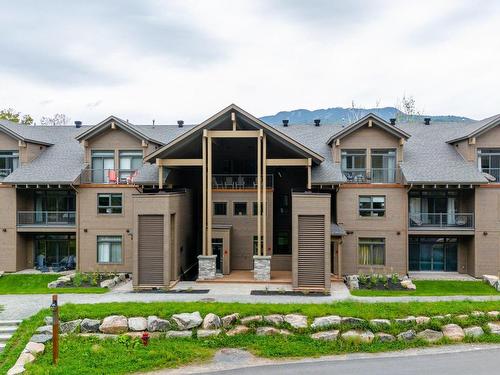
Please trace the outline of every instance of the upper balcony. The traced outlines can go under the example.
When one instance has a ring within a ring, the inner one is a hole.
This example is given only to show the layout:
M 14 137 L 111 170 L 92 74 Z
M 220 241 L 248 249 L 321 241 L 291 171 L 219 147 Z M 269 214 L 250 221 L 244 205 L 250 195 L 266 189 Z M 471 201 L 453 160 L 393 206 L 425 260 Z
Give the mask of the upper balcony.
M 257 189 L 257 174 L 214 174 L 212 177 L 212 189 L 228 189 L 230 190 Z M 269 174 L 266 177 L 266 189 L 273 189 L 274 183 L 273 175 Z
M 369 170 L 364 168 L 353 168 L 347 169 L 347 168 L 342 170 L 343 173 L 347 180 L 346 183 L 396 183 L 400 182 L 400 168 L 373 168 Z
M 0 169 L 0 182 L 2 182 L 12 171 L 13 170 L 6 168 L 2 168 L 4 169 Z
M 67 227 L 74 228 L 76 224 L 76 211 L 17 211 L 17 228 L 39 228 L 43 227 L 47 228 L 62 227 Z
M 447 229 L 462 230 L 469 230 L 474 229 L 474 213 L 409 213 L 409 229 L 426 230 L 443 230 Z
M 83 184 L 134 184 L 134 180 L 137 175 L 137 170 L 133 169 L 87 169 L 82 170 L 81 178 L 80 183 Z

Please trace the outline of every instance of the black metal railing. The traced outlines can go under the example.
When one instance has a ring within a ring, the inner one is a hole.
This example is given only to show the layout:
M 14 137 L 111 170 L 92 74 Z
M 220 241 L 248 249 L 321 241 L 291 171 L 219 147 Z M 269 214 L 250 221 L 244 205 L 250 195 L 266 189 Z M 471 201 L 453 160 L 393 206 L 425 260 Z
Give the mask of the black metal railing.
M 212 188 L 217 189 L 257 189 L 257 174 L 216 174 L 212 176 Z M 273 188 L 273 181 L 274 183 L 273 175 L 269 174 L 266 177 L 266 188 Z
M 409 228 L 421 228 L 423 229 L 436 228 L 440 229 L 445 228 L 453 228 L 474 229 L 474 213 L 409 213 Z
M 17 211 L 17 226 L 75 226 L 76 218 L 76 211 Z
M 127 169 L 83 169 L 82 171 L 80 183 L 85 184 L 91 183 L 104 184 L 134 184 L 134 180 L 137 174 L 137 170 Z

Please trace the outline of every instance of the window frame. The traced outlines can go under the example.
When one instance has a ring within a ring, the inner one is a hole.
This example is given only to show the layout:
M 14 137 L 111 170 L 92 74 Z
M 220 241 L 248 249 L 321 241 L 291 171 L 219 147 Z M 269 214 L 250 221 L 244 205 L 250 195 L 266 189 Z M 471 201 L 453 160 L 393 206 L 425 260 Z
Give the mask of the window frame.
M 358 259 L 358 266 L 365 267 L 385 267 L 387 260 L 387 245 L 385 237 L 359 237 L 358 240 L 358 249 L 357 253 Z M 374 263 L 375 258 L 374 251 L 375 247 L 382 245 L 383 247 L 383 263 Z M 362 260 L 363 256 L 361 256 L 361 245 L 365 245 L 369 246 L 368 250 L 369 252 L 367 256 L 367 263 L 363 263 Z
M 363 218 L 385 218 L 386 216 L 386 209 L 387 211 L 386 202 L 386 196 L 384 195 L 359 195 L 358 198 L 358 215 Z M 383 198 L 383 204 L 384 208 L 382 209 L 374 208 L 374 198 Z M 364 198 L 370 198 L 370 208 L 361 208 L 361 199 Z M 362 215 L 362 212 L 368 212 L 371 214 L 369 215 Z M 382 213 L 382 215 L 374 215 L 374 213 Z
M 124 208 L 123 193 L 98 193 L 97 196 L 97 214 L 100 215 L 123 215 L 124 211 Z M 118 196 L 119 194 L 121 201 L 121 202 L 120 206 L 113 206 L 112 203 L 113 196 Z M 109 205 L 100 205 L 99 199 L 102 197 L 100 196 L 105 197 L 103 196 L 108 196 L 109 198 Z M 102 212 L 98 211 L 102 208 L 105 208 L 106 210 L 120 207 L 120 212 Z
M 248 216 L 248 202 L 237 201 L 233 202 L 233 216 L 239 217 L 243 217 Z M 237 214 L 236 211 L 236 206 L 238 205 L 244 205 L 245 209 L 244 213 L 242 214 Z
M 213 204 L 213 215 L 216 216 L 228 216 L 227 208 L 228 204 L 226 201 L 214 201 Z M 216 213 L 216 205 L 224 205 L 224 209 L 225 213 L 224 214 L 220 214 Z
M 123 240 L 123 235 L 96 235 L 96 241 L 97 249 L 96 247 L 97 264 L 108 265 L 120 265 L 124 263 Z M 100 252 L 99 245 L 102 243 L 110 243 L 108 244 L 119 243 L 120 245 L 120 261 L 112 260 L 112 248 L 111 244 L 108 248 L 109 253 L 108 256 L 109 260 L 108 262 L 100 261 L 100 256 L 99 250 Z M 112 238 L 119 239 L 119 241 L 103 240 L 103 238 Z
M 3 163 L 7 168 L 2 168 L 0 169 L 7 171 L 7 170 L 11 171 L 7 174 L 4 173 L 0 174 L 0 179 L 2 179 L 6 177 L 13 172 L 18 168 L 19 168 L 19 151 L 13 150 L 0 150 L 0 159 L 4 160 Z

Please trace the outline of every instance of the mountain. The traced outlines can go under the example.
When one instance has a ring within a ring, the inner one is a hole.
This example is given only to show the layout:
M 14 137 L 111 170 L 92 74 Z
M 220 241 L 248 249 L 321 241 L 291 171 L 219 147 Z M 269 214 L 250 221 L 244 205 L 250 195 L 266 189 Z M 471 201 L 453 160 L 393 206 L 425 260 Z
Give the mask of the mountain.
M 322 124 L 349 124 L 371 112 L 388 121 L 391 118 L 396 118 L 399 120 L 409 118 L 403 113 L 395 107 L 374 108 L 364 109 L 334 107 L 336 108 L 320 109 L 314 110 L 300 109 L 289 111 L 281 111 L 274 115 L 265 116 L 260 119 L 269 124 L 276 125 L 281 124 L 283 119 L 288 119 L 291 124 L 313 124 L 315 119 L 320 119 Z M 422 115 L 420 116 L 411 116 L 410 120 L 416 121 L 421 120 L 425 117 L 430 117 L 435 122 L 453 122 L 472 121 L 468 117 L 449 115 L 428 116 Z

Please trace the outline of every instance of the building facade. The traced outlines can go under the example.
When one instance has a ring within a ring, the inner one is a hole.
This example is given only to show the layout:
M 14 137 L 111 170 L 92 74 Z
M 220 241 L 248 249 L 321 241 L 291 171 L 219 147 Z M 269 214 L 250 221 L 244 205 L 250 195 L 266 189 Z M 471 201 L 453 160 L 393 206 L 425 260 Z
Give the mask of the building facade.
M 500 116 L 464 123 L 432 123 L 428 120 L 407 122 L 385 121 L 372 113 L 351 124 L 296 124 L 268 125 L 235 105 L 231 105 L 198 125 L 135 125 L 112 116 L 95 125 L 54 127 L 26 126 L 0 120 L 0 269 L 11 273 L 27 268 L 50 270 L 77 269 L 84 272 L 131 271 L 135 288 L 168 287 L 180 279 L 231 280 L 232 275 L 247 275 L 259 281 L 287 280 L 297 289 L 329 289 L 331 276 L 359 273 L 458 272 L 477 276 L 500 273 Z

